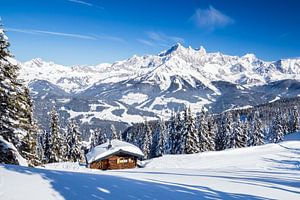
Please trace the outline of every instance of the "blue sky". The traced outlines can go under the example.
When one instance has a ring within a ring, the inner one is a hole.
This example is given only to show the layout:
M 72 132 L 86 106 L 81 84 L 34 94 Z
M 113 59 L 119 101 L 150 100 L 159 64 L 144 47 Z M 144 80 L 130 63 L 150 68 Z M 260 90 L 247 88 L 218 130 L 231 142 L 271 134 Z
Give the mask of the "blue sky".
M 295 0 L 172 0 L 63 0 L 1 0 L 0 15 L 11 44 L 11 50 L 17 59 L 23 61 L 38 57 L 46 60 L 68 65 L 81 64 L 96 64 L 104 62 L 112 62 L 129 58 L 133 55 L 156 54 L 178 42 L 186 46 L 199 47 L 204 46 L 208 52 L 218 51 L 232 55 L 242 55 L 246 53 L 254 53 L 260 58 L 266 60 L 274 60 L 291 57 L 300 57 L 300 1 Z

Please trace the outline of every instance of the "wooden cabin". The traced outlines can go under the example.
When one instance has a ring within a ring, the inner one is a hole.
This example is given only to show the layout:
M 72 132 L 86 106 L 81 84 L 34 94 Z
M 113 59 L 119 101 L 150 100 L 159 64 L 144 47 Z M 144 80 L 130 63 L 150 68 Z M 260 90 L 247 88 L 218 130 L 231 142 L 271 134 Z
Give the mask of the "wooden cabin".
M 117 140 L 112 140 L 105 143 L 95 147 L 93 150 L 86 154 L 87 162 L 89 167 L 93 169 L 109 170 L 114 169 L 124 169 L 135 168 L 137 165 L 137 160 L 143 157 L 144 156 L 142 152 L 139 148 L 132 144 L 123 141 Z

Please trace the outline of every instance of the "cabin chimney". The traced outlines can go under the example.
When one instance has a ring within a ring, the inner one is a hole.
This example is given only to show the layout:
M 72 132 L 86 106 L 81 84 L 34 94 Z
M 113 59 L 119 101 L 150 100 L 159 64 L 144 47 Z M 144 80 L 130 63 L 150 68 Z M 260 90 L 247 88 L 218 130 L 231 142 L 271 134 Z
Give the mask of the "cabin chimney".
M 108 139 L 109 145 L 108 143 L 107 149 L 110 149 L 112 146 L 111 141 L 112 140 Z

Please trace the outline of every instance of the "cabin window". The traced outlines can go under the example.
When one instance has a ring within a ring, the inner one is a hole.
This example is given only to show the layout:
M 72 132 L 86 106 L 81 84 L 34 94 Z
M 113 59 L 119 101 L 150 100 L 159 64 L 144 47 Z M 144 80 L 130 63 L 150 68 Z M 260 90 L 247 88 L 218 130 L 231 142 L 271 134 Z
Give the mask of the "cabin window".
M 124 158 L 118 158 L 117 163 L 118 164 L 128 163 L 130 161 L 128 159 Z

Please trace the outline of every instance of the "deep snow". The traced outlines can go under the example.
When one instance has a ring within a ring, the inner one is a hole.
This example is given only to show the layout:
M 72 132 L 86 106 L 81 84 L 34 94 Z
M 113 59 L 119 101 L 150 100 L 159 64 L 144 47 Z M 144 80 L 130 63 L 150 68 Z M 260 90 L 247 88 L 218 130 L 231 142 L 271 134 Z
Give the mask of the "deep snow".
M 95 199 L 113 199 L 117 200 L 136 199 L 177 199 L 181 200 L 188 199 L 284 199 L 293 200 L 300 199 L 300 132 L 287 137 L 288 141 L 277 144 L 269 144 L 262 146 L 231 150 L 190 155 L 169 155 L 148 161 L 146 167 L 142 169 L 107 171 L 102 171 L 87 169 L 75 163 L 58 163 L 47 165 L 43 168 L 31 168 L 9 165 L 0 165 L 0 199 L 70 199 L 74 200 Z

